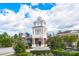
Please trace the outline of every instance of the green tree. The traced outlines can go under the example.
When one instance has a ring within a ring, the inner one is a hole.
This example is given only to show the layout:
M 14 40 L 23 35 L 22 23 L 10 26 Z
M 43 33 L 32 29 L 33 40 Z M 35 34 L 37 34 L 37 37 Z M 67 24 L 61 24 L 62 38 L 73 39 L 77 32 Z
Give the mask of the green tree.
M 68 46 L 71 46 L 72 47 L 74 42 L 78 41 L 77 40 L 77 36 L 73 34 L 69 35 L 67 35 L 63 36 L 64 43 L 65 42 L 67 42 Z
M 67 35 L 63 36 L 63 39 L 68 42 L 73 42 L 77 41 L 77 36 L 73 34 L 69 35 Z
M 13 47 L 15 48 L 16 45 L 19 38 L 19 35 L 15 34 L 13 37 Z
M 77 50 L 79 50 L 79 40 L 77 43 Z
M 21 36 L 20 35 L 16 36 L 18 35 L 14 35 L 15 39 L 17 40 L 16 43 L 15 48 L 14 46 L 15 54 L 18 56 L 26 56 L 27 55 L 25 46 Z
M 24 42 L 19 41 L 16 46 L 15 49 L 15 53 L 20 53 L 25 52 L 25 47 L 23 43 Z
M 0 37 L 0 47 L 11 47 L 12 45 L 12 40 L 10 36 L 5 32 L 1 34 Z
M 59 36 L 59 35 L 55 35 L 57 36 L 51 37 L 50 45 L 48 46 L 52 49 L 56 49 L 61 50 L 65 48 L 65 47 L 62 37 Z
M 48 45 L 49 47 L 53 38 L 52 35 L 48 35 L 48 43 L 47 41 Z

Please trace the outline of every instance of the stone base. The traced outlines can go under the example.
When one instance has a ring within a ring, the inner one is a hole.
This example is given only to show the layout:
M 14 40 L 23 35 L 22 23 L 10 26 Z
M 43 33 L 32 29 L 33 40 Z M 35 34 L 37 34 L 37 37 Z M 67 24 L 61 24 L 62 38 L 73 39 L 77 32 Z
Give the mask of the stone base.
M 32 47 L 36 47 L 36 45 L 34 44 L 32 44 Z
M 45 47 L 47 47 L 47 44 L 45 44 Z
M 40 47 L 47 47 L 47 44 L 41 44 L 43 45 L 39 46 Z M 39 47 L 34 44 L 32 44 L 32 47 Z
M 41 44 L 41 47 L 45 47 L 44 43 L 42 46 Z

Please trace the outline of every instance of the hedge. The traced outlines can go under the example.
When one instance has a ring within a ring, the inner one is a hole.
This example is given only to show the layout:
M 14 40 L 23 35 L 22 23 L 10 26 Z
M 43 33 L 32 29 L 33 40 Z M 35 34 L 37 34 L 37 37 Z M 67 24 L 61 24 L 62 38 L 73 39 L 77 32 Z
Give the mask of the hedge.
M 50 51 L 54 54 L 52 55 L 59 56 L 79 56 L 79 52 L 67 52 L 56 50 L 54 50 Z
M 32 54 L 28 52 L 24 52 L 22 53 L 17 53 L 14 55 L 19 56 L 32 56 Z
M 32 55 L 41 56 L 46 56 L 52 53 L 48 50 L 42 50 L 40 51 L 31 51 L 30 53 L 34 54 Z

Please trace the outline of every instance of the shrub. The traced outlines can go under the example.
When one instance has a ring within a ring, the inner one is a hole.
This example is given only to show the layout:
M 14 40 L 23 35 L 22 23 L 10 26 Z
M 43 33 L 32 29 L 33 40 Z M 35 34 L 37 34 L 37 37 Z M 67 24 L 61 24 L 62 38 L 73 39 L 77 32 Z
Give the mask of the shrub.
M 19 41 L 15 47 L 14 49 L 15 51 L 15 55 L 18 56 L 32 56 L 32 54 L 28 52 L 26 52 L 26 49 L 23 42 L 21 41 Z
M 16 56 L 27 56 L 27 53 L 23 53 L 25 52 L 21 53 L 16 53 Z
M 50 51 L 56 56 L 79 56 L 79 52 L 67 52 L 56 50 L 54 50 Z
M 77 43 L 77 50 L 79 50 L 79 40 Z
M 21 53 L 16 53 L 16 56 L 32 56 L 32 54 L 28 52 L 25 52 Z
M 13 49 L 15 49 L 15 53 L 24 53 L 26 49 L 25 48 L 24 44 L 22 42 L 18 42 L 15 48 Z
M 32 54 L 39 56 L 42 56 L 40 55 L 44 56 L 50 53 L 50 51 L 48 50 L 44 50 L 40 51 L 31 51 Z
M 18 43 L 17 41 L 17 44 L 14 49 L 15 51 L 15 55 L 20 56 L 26 56 L 27 55 L 25 47 L 23 42 L 19 41 Z

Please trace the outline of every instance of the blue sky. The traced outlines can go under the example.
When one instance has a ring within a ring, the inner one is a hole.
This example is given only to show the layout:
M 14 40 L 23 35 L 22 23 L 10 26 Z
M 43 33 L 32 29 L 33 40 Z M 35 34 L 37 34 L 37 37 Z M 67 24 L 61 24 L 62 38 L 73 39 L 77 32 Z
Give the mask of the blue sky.
M 50 7 L 53 7 L 57 4 L 53 3 L 48 3 L 42 4 L 44 3 L 39 3 L 38 5 L 34 6 L 33 7 L 31 3 L 0 3 L 0 9 L 5 9 L 6 8 L 12 10 L 16 12 L 18 12 L 21 5 L 24 4 L 25 4 L 32 7 L 33 9 L 38 8 L 42 10 L 48 10 L 52 8 Z
M 32 33 L 32 25 L 33 21 L 35 21 L 39 15 L 40 16 L 46 21 L 47 32 L 50 33 L 52 32 L 57 33 L 60 29 L 61 31 L 68 30 L 79 30 L 79 4 L 77 3 L 70 3 L 72 4 L 66 3 L 0 3 L 0 33 L 6 32 L 10 34 L 13 34 L 21 32 L 27 32 Z
M 4 9 L 10 10 L 16 13 L 19 13 L 19 11 L 21 7 L 21 5 L 27 5 L 28 7 L 31 7 L 32 9 L 36 9 L 37 8 L 41 10 L 50 10 L 52 7 L 54 7 L 56 4 L 55 3 L 0 3 L 0 13 L 3 14 L 5 17 L 8 13 L 6 14 L 6 12 L 3 12 Z M 15 32 L 15 31 L 19 31 L 17 29 L 7 28 L 7 27 L 1 27 L 1 29 L 0 29 L 0 33 L 7 31 L 6 32 L 10 32 L 12 31 Z M 28 18 L 30 16 L 29 13 L 27 13 L 24 15 L 25 16 L 25 18 Z M 26 27 L 25 28 L 27 29 L 28 28 L 28 29 L 31 29 L 31 26 L 30 25 L 26 25 Z M 4 23 L 2 23 L 4 25 L 7 21 L 4 22 Z M 31 33 L 30 31 L 29 33 Z M 9 12 L 9 11 L 8 11 Z M 5 14 L 6 14 L 6 15 Z M 14 27 L 14 26 L 13 26 Z M 27 31 L 26 31 L 27 32 Z

